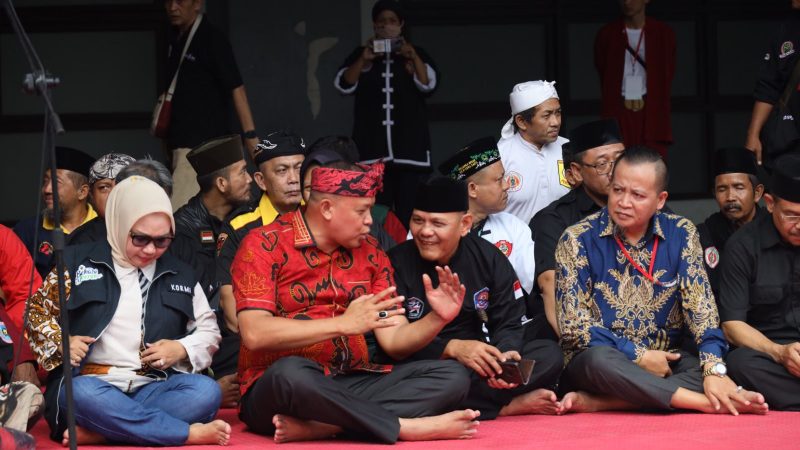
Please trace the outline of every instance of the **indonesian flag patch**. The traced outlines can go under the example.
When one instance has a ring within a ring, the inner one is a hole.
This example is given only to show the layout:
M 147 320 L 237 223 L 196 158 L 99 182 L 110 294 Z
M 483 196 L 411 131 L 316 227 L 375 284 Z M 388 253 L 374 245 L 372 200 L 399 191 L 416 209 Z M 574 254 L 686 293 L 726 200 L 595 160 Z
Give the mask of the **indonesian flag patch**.
M 519 280 L 515 280 L 514 284 L 513 284 L 515 299 L 519 300 L 519 299 L 523 298 L 524 294 L 521 284 Z
M 704 254 L 705 261 L 708 266 L 713 270 L 719 263 L 720 256 L 719 252 L 716 247 L 712 246 L 705 249 Z
M 211 244 L 215 243 L 215 238 L 214 240 L 213 232 L 210 230 L 201 230 L 200 233 L 201 243 L 204 244 Z

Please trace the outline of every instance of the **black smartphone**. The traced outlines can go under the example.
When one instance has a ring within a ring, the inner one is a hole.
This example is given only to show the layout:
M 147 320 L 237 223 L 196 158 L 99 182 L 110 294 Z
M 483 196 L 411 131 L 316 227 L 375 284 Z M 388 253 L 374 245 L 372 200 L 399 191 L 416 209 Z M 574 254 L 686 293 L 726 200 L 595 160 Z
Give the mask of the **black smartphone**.
M 499 378 L 509 383 L 521 385 L 528 385 L 533 368 L 535 364 L 535 360 L 531 360 L 523 359 L 519 361 L 510 359 L 504 362 L 499 362 L 502 372 L 499 376 Z

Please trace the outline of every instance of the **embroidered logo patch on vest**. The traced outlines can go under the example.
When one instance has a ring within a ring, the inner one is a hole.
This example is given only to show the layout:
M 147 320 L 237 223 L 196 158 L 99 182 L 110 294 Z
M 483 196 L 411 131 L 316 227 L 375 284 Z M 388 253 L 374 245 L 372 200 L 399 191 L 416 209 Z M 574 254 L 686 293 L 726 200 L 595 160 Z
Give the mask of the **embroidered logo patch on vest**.
M 54 250 L 53 246 L 50 242 L 44 241 L 40 244 L 39 248 L 39 252 L 47 256 L 49 256 L 53 254 L 53 250 Z
M 779 58 L 782 59 L 791 55 L 795 52 L 792 41 L 785 41 L 781 46 L 781 53 L 779 54 Z
M 558 172 L 559 180 L 559 184 L 569 189 L 571 187 L 566 177 L 565 169 L 563 160 L 558 160 L 557 163 Z
M 76 271 L 75 276 L 75 285 L 77 286 L 87 281 L 92 281 L 101 279 L 103 276 L 96 268 L 80 265 Z
M 507 258 L 511 255 L 513 248 L 513 244 L 506 240 L 501 240 L 497 242 L 496 241 L 495 245 Z
M 218 257 L 219 255 L 224 244 L 224 243 L 228 237 L 227 233 L 221 232 L 217 239 L 216 246 L 216 253 Z
M 719 251 L 713 246 L 705 249 L 704 253 L 705 261 L 708 266 L 713 269 L 719 264 L 719 257 L 720 259 Z
M 514 192 L 519 191 L 522 187 L 523 180 L 521 175 L 516 172 L 512 171 L 507 173 L 507 180 L 509 184 L 509 191 Z
M 177 284 L 170 284 L 170 291 L 173 292 L 183 293 L 193 295 L 193 289 L 189 286 Z
M 406 305 L 407 314 L 409 319 L 414 320 L 419 319 L 424 311 L 424 303 L 420 299 L 415 297 L 411 297 L 411 298 L 407 300 Z

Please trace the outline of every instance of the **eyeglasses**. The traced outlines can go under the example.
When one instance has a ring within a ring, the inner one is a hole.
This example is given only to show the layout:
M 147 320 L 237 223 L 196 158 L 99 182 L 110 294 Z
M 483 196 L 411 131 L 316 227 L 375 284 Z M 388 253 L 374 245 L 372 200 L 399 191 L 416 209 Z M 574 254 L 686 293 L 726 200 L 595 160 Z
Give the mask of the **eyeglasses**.
M 787 215 L 782 213 L 778 213 L 783 221 L 789 224 L 796 225 L 800 222 L 800 216 L 796 215 Z
M 584 166 L 593 168 L 596 171 L 597 175 L 607 175 L 612 171 L 616 161 L 608 161 L 601 163 L 596 164 L 592 164 L 578 163 Z
M 137 247 L 145 247 L 151 243 L 158 249 L 164 249 L 168 247 L 174 238 L 174 236 L 168 236 L 154 237 L 147 235 L 130 232 L 131 240 L 133 245 Z

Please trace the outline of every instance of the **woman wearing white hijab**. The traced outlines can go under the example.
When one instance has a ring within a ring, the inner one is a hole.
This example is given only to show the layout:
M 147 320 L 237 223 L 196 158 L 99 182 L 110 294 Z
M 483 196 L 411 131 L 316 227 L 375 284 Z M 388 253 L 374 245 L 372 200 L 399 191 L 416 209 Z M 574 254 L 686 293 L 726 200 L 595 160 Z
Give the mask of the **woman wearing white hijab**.
M 170 201 L 163 189 L 150 180 L 135 175 L 119 183 L 109 196 L 106 207 L 107 241 L 71 247 L 64 252 L 67 305 L 70 323 L 70 350 L 78 444 L 88 444 L 109 442 L 139 445 L 228 444 L 231 426 L 220 420 L 213 420 L 222 397 L 218 385 L 210 378 L 197 374 L 209 366 L 220 338 L 215 318 L 190 266 L 165 253 L 174 235 L 174 223 Z M 65 397 L 62 387 L 61 342 L 56 275 L 55 268 L 30 300 L 30 319 L 28 327 L 32 347 L 42 367 L 49 371 L 45 414 L 54 440 L 67 439 Z

